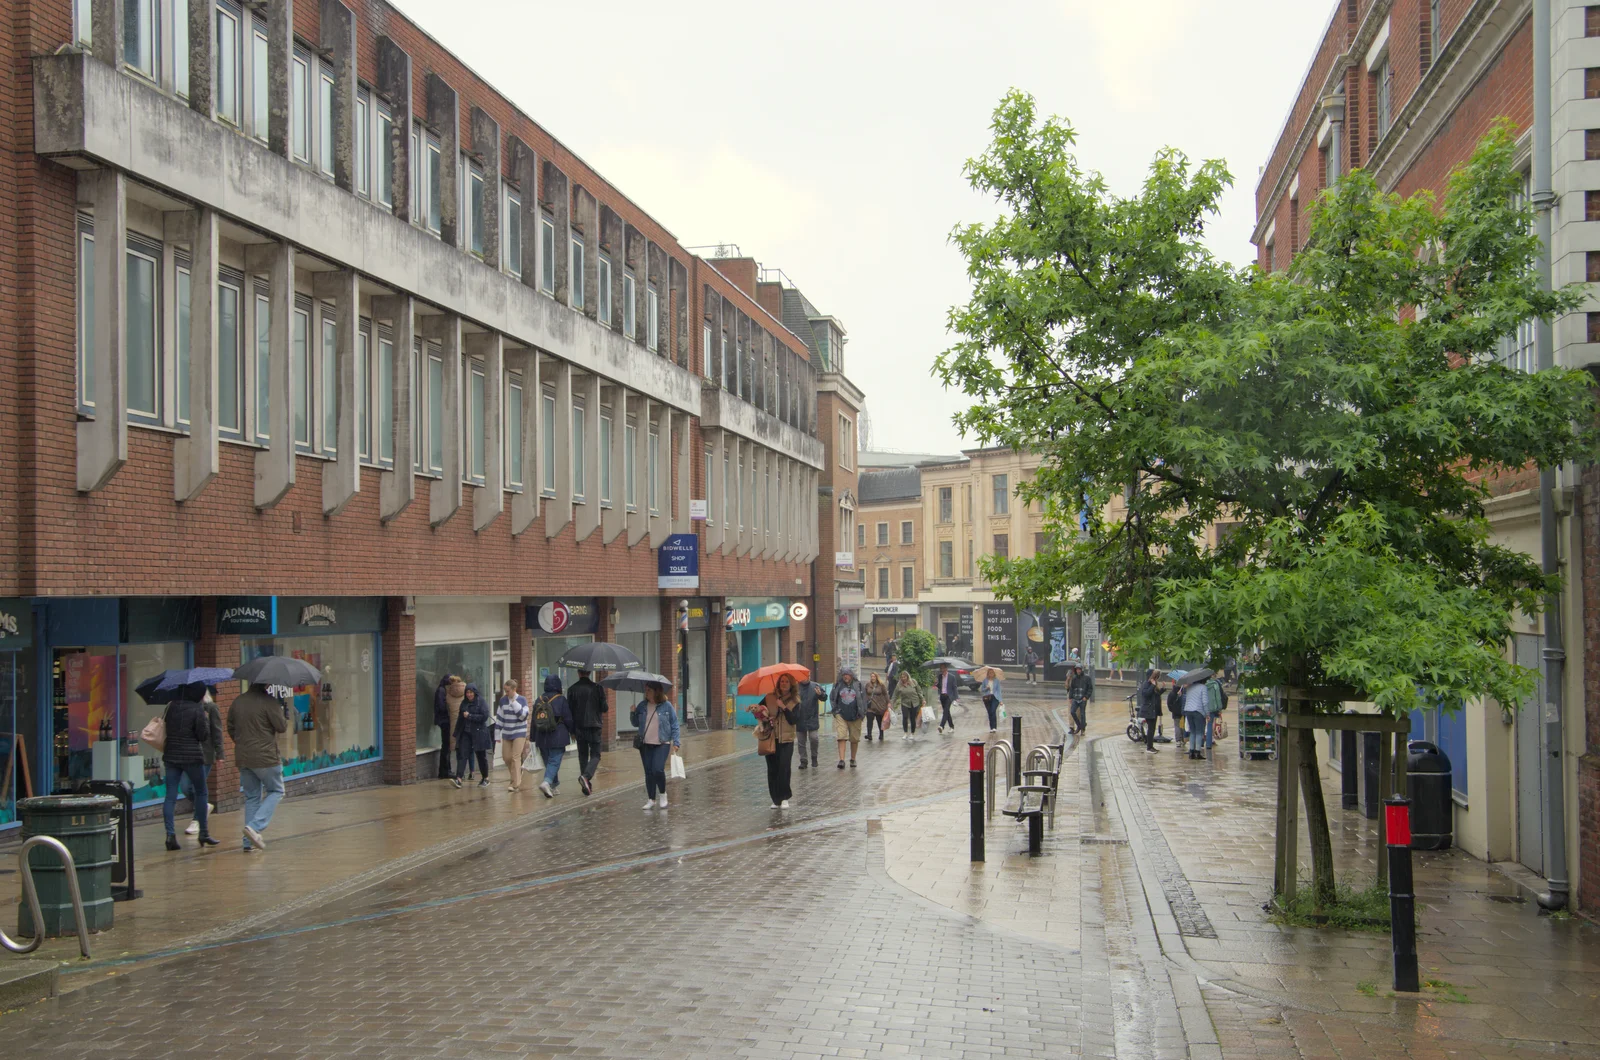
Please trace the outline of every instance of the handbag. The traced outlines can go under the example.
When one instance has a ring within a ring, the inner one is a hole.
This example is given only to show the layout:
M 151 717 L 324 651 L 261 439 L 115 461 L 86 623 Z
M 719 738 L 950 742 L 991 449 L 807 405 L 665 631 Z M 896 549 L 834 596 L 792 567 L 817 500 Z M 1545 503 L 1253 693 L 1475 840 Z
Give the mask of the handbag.
M 1213 723 L 1214 739 L 1218 740 L 1225 739 L 1228 734 L 1228 727 L 1226 721 L 1219 716 L 1214 718 Z
M 775 755 L 777 749 L 777 742 L 775 733 L 771 725 L 766 722 L 759 723 L 755 730 L 758 754 L 765 756 Z
M 683 758 L 678 754 L 674 753 L 670 755 L 668 772 L 667 774 L 670 779 L 684 779 L 686 776 L 686 770 Z
M 140 740 L 150 745 L 158 751 L 164 751 L 167 735 L 164 714 L 153 717 L 140 732 Z

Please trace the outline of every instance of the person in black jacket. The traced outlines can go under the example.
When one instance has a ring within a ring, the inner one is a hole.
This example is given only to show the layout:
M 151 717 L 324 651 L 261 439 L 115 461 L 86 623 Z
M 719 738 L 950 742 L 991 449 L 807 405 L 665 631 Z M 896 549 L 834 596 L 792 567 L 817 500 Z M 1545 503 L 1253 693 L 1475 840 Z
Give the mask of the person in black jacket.
M 202 703 L 205 709 L 210 729 L 210 737 L 201 745 L 204 756 L 204 770 L 208 782 L 217 762 L 223 758 L 224 752 L 223 734 L 224 728 L 219 709 L 213 696 L 213 689 L 207 687 Z M 194 807 L 198 807 L 199 801 L 186 776 L 180 784 L 180 795 L 189 797 Z M 200 830 L 200 817 L 197 809 L 194 817 L 184 831 L 189 835 L 196 835 Z M 214 812 L 216 804 L 209 803 L 207 812 Z
M 1187 739 L 1183 724 L 1183 693 L 1175 678 L 1167 695 L 1166 706 L 1173 719 L 1175 729 L 1174 738 L 1180 744 Z
M 592 679 L 590 671 L 580 670 L 578 679 L 566 691 L 565 699 L 571 714 L 579 760 L 579 784 L 586 796 L 592 793 L 593 787 L 592 781 L 600 763 L 603 716 L 609 709 L 606 694 Z
M 208 791 L 206 779 L 204 746 L 211 738 L 210 723 L 202 701 L 206 691 L 204 684 L 190 684 L 183 689 L 183 697 L 168 705 L 164 717 L 166 740 L 161 756 L 166 768 L 163 819 L 166 831 L 166 850 L 181 849 L 175 834 L 175 810 L 181 782 L 186 777 L 192 787 L 199 826 L 199 842 L 201 846 L 215 846 L 220 844 L 208 834 Z
M 1149 668 L 1136 692 L 1138 717 L 1143 721 L 1145 748 L 1147 752 L 1155 753 L 1154 739 L 1156 727 L 1162 710 L 1162 700 L 1160 688 L 1157 679 L 1157 671 Z
M 456 775 L 452 779 L 453 786 L 461 788 L 463 777 L 470 779 L 472 760 L 475 754 L 481 778 L 478 786 L 487 787 L 489 766 L 488 753 L 494 741 L 489 703 L 479 694 L 476 684 L 468 684 L 462 702 L 455 735 L 457 747 Z

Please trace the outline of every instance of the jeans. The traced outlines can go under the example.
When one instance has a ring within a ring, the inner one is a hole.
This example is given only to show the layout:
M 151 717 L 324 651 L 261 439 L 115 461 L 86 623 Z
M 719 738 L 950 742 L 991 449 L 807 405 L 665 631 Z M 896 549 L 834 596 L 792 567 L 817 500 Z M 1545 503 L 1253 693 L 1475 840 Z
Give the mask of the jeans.
M 501 740 L 502 754 L 509 776 L 509 787 L 515 790 L 519 790 L 522 782 L 522 768 L 521 763 L 528 745 L 528 737 L 515 737 Z
M 944 694 L 940 694 L 941 716 L 939 727 L 941 730 L 947 727 L 954 730 L 954 723 L 951 714 L 951 707 L 954 697 Z
M 208 835 L 208 791 L 206 781 L 206 768 L 203 761 L 183 764 L 166 763 L 166 793 L 163 808 L 163 819 L 167 836 L 175 835 L 175 810 L 181 782 L 186 776 L 194 792 L 195 816 L 200 825 L 201 836 Z
M 771 801 L 775 805 L 792 798 L 791 771 L 794 743 L 778 742 L 774 754 L 766 756 L 768 788 Z
M 559 785 L 559 768 L 565 752 L 565 746 L 547 750 L 541 749 L 541 754 L 544 761 L 544 783 L 548 784 L 553 788 Z
M 997 718 L 998 710 L 1001 704 L 1000 701 L 992 697 L 985 697 L 984 704 L 989 724 L 989 729 L 992 731 L 996 730 L 998 722 Z
M 189 780 L 186 773 L 180 781 L 179 792 L 180 795 L 189 797 L 192 801 L 196 801 L 193 785 Z M 209 782 L 209 775 L 212 770 L 213 766 L 209 764 L 203 766 L 203 774 Z M 198 820 L 200 815 L 196 812 L 194 817 Z M 209 794 L 206 801 L 209 802 Z
M 645 744 L 639 748 L 644 773 L 648 798 L 653 799 L 666 793 L 666 776 L 665 772 L 670 745 L 666 744 Z
M 597 729 L 589 730 L 581 729 L 574 732 L 581 776 L 592 780 L 598 768 L 601 755 L 601 731 Z
M 1070 707 L 1070 714 L 1074 727 L 1081 732 L 1086 729 L 1086 700 L 1072 699 Z
M 809 742 L 809 762 L 815 764 L 821 763 L 818 756 L 819 746 L 819 735 L 817 731 L 797 731 L 795 742 L 799 749 L 800 765 L 804 768 L 808 763 L 807 751 Z
M 239 771 L 241 787 L 244 793 L 244 825 L 259 833 L 266 830 L 285 791 L 281 766 L 259 768 L 241 767 Z M 251 845 L 247 839 L 244 846 Z
M 1205 745 L 1205 731 L 1209 721 L 1205 714 L 1197 712 L 1185 712 L 1184 719 L 1188 735 L 1189 749 L 1192 753 L 1201 751 Z

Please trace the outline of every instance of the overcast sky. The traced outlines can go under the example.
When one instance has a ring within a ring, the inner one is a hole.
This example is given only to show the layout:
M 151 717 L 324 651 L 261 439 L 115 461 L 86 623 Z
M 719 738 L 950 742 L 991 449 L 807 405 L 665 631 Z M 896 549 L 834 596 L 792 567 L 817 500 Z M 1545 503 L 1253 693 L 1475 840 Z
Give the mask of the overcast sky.
M 947 311 L 967 297 L 964 268 L 946 239 L 953 225 L 992 218 L 996 208 L 966 187 L 960 166 L 985 148 L 993 106 L 1012 85 L 1034 94 L 1042 112 L 1065 115 L 1079 130 L 1078 157 L 1121 191 L 1135 189 L 1155 151 L 1170 144 L 1196 158 L 1225 158 L 1237 181 L 1211 234 L 1213 249 L 1235 263 L 1249 261 L 1255 182 L 1334 5 L 1330 0 L 1067 0 L 970 4 L 826 0 L 771 5 L 705 0 L 686 5 L 611 0 L 601 5 L 494 0 L 398 0 L 398 6 L 690 246 L 731 242 L 769 268 L 781 268 L 822 311 L 840 318 L 848 332 L 845 373 L 866 392 L 876 447 L 951 453 L 963 444 L 949 418 L 964 400 L 929 377 L 933 358 L 948 345 Z

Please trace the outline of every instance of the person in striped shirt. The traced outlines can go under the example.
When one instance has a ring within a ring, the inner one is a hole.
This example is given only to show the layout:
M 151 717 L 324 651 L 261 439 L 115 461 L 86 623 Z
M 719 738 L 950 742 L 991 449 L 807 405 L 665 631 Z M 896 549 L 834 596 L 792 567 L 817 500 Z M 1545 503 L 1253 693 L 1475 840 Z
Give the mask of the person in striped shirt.
M 514 680 L 506 680 L 496 706 L 496 722 L 500 730 L 503 759 L 507 767 L 510 780 L 508 790 L 514 793 L 520 791 L 522 778 L 522 760 L 527 748 L 529 727 L 530 708 L 525 698 L 518 693 L 518 683 Z

